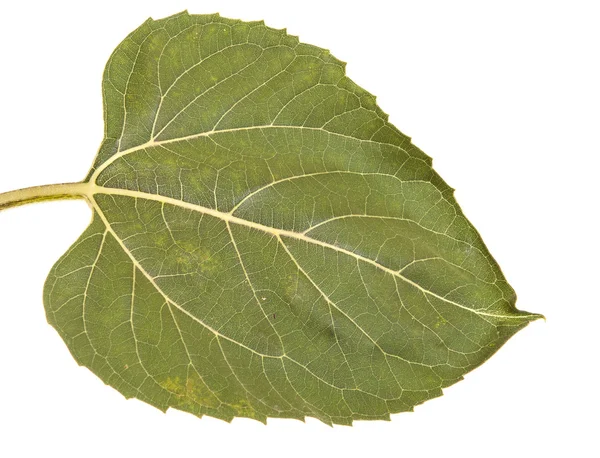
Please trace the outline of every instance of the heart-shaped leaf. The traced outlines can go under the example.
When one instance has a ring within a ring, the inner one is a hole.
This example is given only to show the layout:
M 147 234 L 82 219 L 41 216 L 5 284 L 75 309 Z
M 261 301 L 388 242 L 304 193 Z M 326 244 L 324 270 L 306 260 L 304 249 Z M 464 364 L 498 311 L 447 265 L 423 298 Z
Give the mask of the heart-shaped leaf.
M 432 170 L 431 160 L 388 122 L 372 96 L 345 76 L 344 64 L 325 51 L 258 22 L 248 23 L 219 17 L 182 13 L 159 21 L 149 20 L 119 44 L 107 64 L 103 81 L 105 137 L 89 175 L 83 183 L 58 186 L 20 198 L 22 202 L 73 195 L 85 196 L 93 209 L 93 221 L 87 230 L 53 268 L 46 282 L 44 300 L 49 321 L 62 336 L 76 360 L 127 397 L 135 397 L 164 410 L 170 407 L 227 420 L 240 416 L 258 419 L 315 417 L 327 423 L 349 424 L 356 419 L 383 419 L 436 396 L 494 353 L 510 336 L 539 316 L 516 310 L 515 295 L 478 235 L 455 202 L 452 189 Z

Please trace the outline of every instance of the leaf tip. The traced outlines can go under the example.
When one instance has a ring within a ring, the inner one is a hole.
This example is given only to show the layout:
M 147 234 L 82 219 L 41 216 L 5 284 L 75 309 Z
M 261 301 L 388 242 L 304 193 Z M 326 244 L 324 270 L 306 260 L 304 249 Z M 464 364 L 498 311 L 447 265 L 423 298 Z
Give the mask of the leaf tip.
M 541 319 L 542 320 L 543 320 L 545 324 L 547 322 L 547 318 L 542 314 L 532 313 L 534 314 L 530 314 L 530 316 L 529 321 L 531 322 L 536 321 Z
M 546 317 L 542 314 L 537 313 L 533 313 L 521 310 L 515 308 L 514 313 L 514 318 L 518 318 L 521 323 L 525 320 L 528 324 L 534 321 L 540 320 L 547 321 Z

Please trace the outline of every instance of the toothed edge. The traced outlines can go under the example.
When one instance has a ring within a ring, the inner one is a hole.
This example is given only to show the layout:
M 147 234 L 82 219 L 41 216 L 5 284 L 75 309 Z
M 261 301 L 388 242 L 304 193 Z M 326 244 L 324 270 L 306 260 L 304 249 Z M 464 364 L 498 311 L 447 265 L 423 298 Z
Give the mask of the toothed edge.
M 389 114 L 383 111 L 377 104 L 377 97 L 358 85 L 346 75 L 347 62 L 336 58 L 329 49 L 323 48 L 301 41 L 298 35 L 287 34 L 287 28 L 276 29 L 266 25 L 264 20 L 248 21 L 223 17 L 218 12 L 210 14 L 190 14 L 187 9 L 173 15 L 156 20 L 150 17 L 141 25 L 152 24 L 183 16 L 194 17 L 202 16 L 208 19 L 213 19 L 228 25 L 247 24 L 253 26 L 262 26 L 283 36 L 294 39 L 297 43 L 320 51 L 321 56 L 328 57 L 343 69 L 344 79 L 360 90 L 360 97 L 364 97 L 374 105 L 371 109 L 383 119 L 388 127 L 396 129 L 393 125 L 389 124 Z M 345 417 L 327 418 L 310 415 L 304 415 L 300 417 L 286 417 L 284 419 L 295 419 L 305 423 L 307 417 L 314 418 L 331 427 L 335 425 L 345 425 L 352 426 L 355 421 L 369 421 L 376 420 L 391 421 L 391 415 L 396 415 L 405 412 L 414 412 L 415 407 L 419 406 L 428 401 L 444 395 L 444 389 L 464 379 L 461 375 L 460 378 L 444 383 L 428 398 L 411 406 L 407 405 L 406 410 L 395 412 L 389 412 L 382 415 L 375 415 L 371 416 L 351 414 L 355 417 Z M 247 418 L 255 420 L 266 425 L 269 419 L 275 419 L 284 417 L 271 417 L 264 415 L 256 418 L 241 416 L 216 417 L 208 413 L 194 413 L 172 406 L 162 407 L 136 397 L 122 395 L 127 399 L 137 399 L 165 413 L 170 409 L 189 413 L 199 418 L 207 416 L 231 423 L 236 418 Z M 403 134 L 410 146 L 422 151 L 412 143 L 411 138 Z M 546 318 L 541 315 L 537 315 L 529 321 Z M 82 367 L 87 367 L 82 362 L 75 358 L 78 365 Z M 447 187 L 451 192 L 455 191 L 452 187 Z M 137 32 L 136 28 L 130 35 Z M 426 155 L 428 159 L 432 158 Z M 112 386 L 104 382 L 108 386 Z

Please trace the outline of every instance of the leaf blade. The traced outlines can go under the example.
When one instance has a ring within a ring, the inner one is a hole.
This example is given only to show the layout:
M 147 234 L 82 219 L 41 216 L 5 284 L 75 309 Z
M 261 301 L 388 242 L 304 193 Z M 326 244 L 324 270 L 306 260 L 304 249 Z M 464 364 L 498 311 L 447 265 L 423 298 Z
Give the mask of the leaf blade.
M 159 21 L 147 21 L 117 48 L 108 62 L 104 82 L 106 137 L 89 176 L 94 219 L 88 231 L 54 267 L 46 284 L 45 302 L 49 318 L 78 360 L 128 397 L 135 396 L 164 410 L 170 407 L 229 420 L 239 415 L 264 421 L 269 417 L 303 418 L 311 415 L 327 423 L 351 424 L 354 419 L 385 419 L 437 395 L 487 358 L 513 334 L 539 315 L 518 312 L 514 305 L 516 297 L 481 240 L 452 197 L 453 190 L 432 170 L 430 159 L 389 123 L 373 97 L 344 76 L 344 65 L 327 52 L 257 23 L 244 23 L 216 17 L 181 14 Z

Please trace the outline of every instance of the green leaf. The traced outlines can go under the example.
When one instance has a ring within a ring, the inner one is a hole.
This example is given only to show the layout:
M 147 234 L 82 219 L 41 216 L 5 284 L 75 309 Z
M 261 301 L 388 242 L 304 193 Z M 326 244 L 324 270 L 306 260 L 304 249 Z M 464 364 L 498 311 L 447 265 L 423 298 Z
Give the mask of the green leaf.
M 107 64 L 103 81 L 105 136 L 91 171 L 83 183 L 41 188 L 0 203 L 0 207 L 53 198 L 84 196 L 93 208 L 93 221 L 81 237 L 54 266 L 45 285 L 44 301 L 48 319 L 64 339 L 75 359 L 125 396 L 138 398 L 160 409 L 175 408 L 228 421 L 238 416 L 258 419 L 315 417 L 326 423 L 350 424 L 356 419 L 383 419 L 435 397 L 493 354 L 510 336 L 540 316 L 515 309 L 516 296 L 478 235 L 453 198 L 453 191 L 432 169 L 431 160 L 390 123 L 372 96 L 345 76 L 344 64 L 325 51 L 258 22 L 248 23 L 214 16 L 183 13 L 158 21 L 148 20 L 117 47 Z

